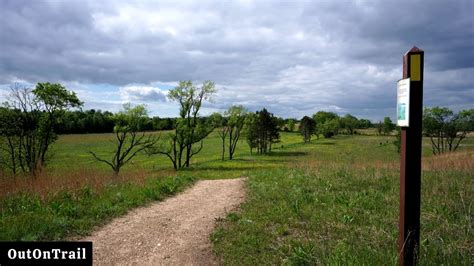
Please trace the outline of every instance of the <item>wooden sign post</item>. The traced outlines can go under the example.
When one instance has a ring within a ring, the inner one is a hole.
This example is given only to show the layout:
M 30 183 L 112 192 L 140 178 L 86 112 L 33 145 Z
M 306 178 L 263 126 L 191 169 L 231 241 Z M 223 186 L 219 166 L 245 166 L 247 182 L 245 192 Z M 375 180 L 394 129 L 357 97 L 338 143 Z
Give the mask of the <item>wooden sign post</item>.
M 416 265 L 418 261 L 420 230 L 421 166 L 423 94 L 423 72 L 424 52 L 417 47 L 413 47 L 403 56 L 403 80 L 399 81 L 397 89 L 398 93 L 397 110 L 397 123 L 401 128 L 401 152 L 400 175 L 400 202 L 399 235 L 398 243 L 399 253 L 399 265 Z

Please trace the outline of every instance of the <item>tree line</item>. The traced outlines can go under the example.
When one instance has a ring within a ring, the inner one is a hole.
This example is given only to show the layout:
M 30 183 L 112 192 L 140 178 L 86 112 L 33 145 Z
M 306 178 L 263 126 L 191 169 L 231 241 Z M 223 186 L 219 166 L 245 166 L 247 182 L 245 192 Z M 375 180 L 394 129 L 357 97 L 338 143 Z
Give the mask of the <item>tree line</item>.
M 150 156 L 159 155 L 166 156 L 176 170 L 190 167 L 192 158 L 203 149 L 205 138 L 212 132 L 216 130 L 221 140 L 221 160 L 232 160 L 240 139 L 245 138 L 251 153 L 264 154 L 272 151 L 272 146 L 280 141 L 280 131 L 299 131 L 305 143 L 310 142 L 313 136 L 328 138 L 341 134 L 358 134 L 360 129 L 376 128 L 378 134 L 388 135 L 396 128 L 388 116 L 381 122 L 374 124 L 369 119 L 359 119 L 349 114 L 341 116 L 333 112 L 320 111 L 310 116 L 304 116 L 301 120 L 276 117 L 264 107 L 261 111 L 251 112 L 241 105 L 233 106 L 223 113 L 215 113 L 204 118 L 200 114 L 202 106 L 216 91 L 213 81 L 204 81 L 201 86 L 196 86 L 190 81 L 183 81 L 168 92 L 168 98 L 179 105 L 179 117 L 173 118 L 149 117 L 145 106 L 125 104 L 120 112 L 115 113 L 92 110 L 79 110 L 83 104 L 74 93 L 60 84 L 38 83 L 34 89 L 15 84 L 11 88 L 10 100 L 0 107 L 0 168 L 15 173 L 29 173 L 34 176 L 44 167 L 51 156 L 49 147 L 56 141 L 58 133 L 106 133 L 113 132 L 115 145 L 111 158 L 103 158 L 90 151 L 92 158 L 111 167 L 115 176 L 119 174 L 120 169 L 140 153 L 145 153 Z M 446 108 L 426 108 L 423 120 L 424 135 L 430 138 L 435 154 L 456 150 L 469 131 L 474 129 L 473 109 L 456 113 Z M 158 134 L 146 133 L 158 130 L 168 130 L 168 133 Z
M 359 134 L 358 130 L 363 129 L 371 128 L 375 126 L 369 119 L 359 119 L 351 114 L 347 114 L 342 117 L 333 112 L 319 111 L 310 117 L 305 115 L 299 122 L 299 130 L 303 138 L 304 142 L 310 142 L 313 135 L 319 139 L 319 137 L 329 138 L 341 134 L 349 134 L 347 135 Z M 395 128 L 389 117 L 386 117 L 387 124 L 382 124 L 388 128 Z M 387 129 L 387 134 L 393 130 Z M 292 123 L 288 125 L 294 124 Z
M 75 110 L 73 111 L 69 110 L 65 111 L 64 115 L 56 126 L 56 130 L 57 134 L 75 134 L 98 133 L 112 133 L 115 125 L 113 112 L 91 109 L 89 110 Z M 176 118 L 147 117 L 144 118 L 142 130 L 149 131 L 170 130 L 174 129 L 176 122 Z

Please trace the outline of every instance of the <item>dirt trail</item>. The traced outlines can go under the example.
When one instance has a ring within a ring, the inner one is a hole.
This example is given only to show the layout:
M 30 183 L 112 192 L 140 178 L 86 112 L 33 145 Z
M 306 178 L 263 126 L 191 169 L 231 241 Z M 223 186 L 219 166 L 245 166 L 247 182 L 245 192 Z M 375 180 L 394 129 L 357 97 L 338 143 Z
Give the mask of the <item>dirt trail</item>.
M 93 241 L 94 253 L 94 265 L 214 265 L 216 261 L 211 251 L 211 245 L 209 237 L 214 227 L 216 218 L 224 217 L 226 213 L 235 208 L 244 200 L 245 193 L 244 188 L 244 178 L 238 179 L 214 180 L 199 181 L 192 187 L 173 197 L 146 207 L 136 209 L 121 217 L 114 220 L 83 240 L 88 241 Z

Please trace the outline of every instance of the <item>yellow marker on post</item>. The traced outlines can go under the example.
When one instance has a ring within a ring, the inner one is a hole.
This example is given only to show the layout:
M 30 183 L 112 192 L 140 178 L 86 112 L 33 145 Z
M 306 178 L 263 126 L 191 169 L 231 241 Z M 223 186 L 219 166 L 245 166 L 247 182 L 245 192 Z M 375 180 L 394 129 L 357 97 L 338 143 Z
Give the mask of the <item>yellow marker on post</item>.
M 414 54 L 409 57 L 411 57 L 410 60 L 411 64 L 410 65 L 410 75 L 411 81 L 420 81 L 421 79 L 421 66 L 420 68 L 421 55 L 419 54 Z

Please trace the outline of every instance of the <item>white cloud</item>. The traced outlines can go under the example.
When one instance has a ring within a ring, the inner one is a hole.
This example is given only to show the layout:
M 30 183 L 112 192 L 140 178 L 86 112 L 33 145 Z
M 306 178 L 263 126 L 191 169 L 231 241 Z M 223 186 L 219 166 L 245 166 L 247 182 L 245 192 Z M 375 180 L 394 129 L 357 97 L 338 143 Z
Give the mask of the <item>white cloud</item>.
M 166 93 L 158 88 L 149 86 L 139 86 L 132 85 L 119 88 L 120 96 L 123 101 L 128 102 L 166 102 Z

